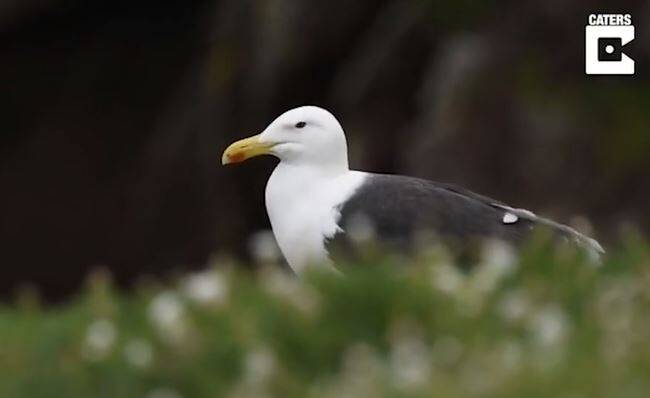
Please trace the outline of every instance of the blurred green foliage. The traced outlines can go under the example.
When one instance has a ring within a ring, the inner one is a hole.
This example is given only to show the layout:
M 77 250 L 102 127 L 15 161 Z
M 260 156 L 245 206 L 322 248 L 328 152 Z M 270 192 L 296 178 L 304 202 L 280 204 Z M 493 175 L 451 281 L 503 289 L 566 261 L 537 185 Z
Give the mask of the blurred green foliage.
M 602 265 L 592 263 L 581 253 L 549 248 L 545 243 L 531 244 L 518 259 L 499 246 L 488 252 L 474 269 L 465 273 L 452 265 L 443 251 L 432 249 L 413 262 L 417 266 L 396 268 L 392 257 L 376 258 L 370 266 L 347 267 L 344 275 L 314 272 L 302 280 L 271 266 L 254 273 L 243 273 L 217 259 L 210 270 L 186 276 L 171 284 L 147 284 L 130 294 L 115 291 L 104 273 L 93 274 L 84 293 L 62 306 L 41 308 L 30 292 L 0 310 L 0 397 L 144 397 L 157 398 L 192 397 L 367 397 L 374 396 L 417 397 L 531 397 L 592 396 L 643 397 L 650 388 L 650 289 L 650 247 L 637 238 L 609 255 Z

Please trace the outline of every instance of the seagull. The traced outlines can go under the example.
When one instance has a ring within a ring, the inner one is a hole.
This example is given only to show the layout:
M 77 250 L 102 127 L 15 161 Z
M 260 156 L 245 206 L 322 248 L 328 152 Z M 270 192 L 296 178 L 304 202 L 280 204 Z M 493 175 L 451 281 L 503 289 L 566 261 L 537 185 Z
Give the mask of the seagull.
M 498 240 L 517 246 L 538 227 L 548 228 L 566 241 L 570 241 L 597 256 L 605 252 L 598 242 L 567 226 L 536 215 L 530 211 L 513 207 L 454 185 L 401 175 L 381 174 L 349 169 L 346 135 L 339 121 L 327 110 L 314 106 L 302 106 L 285 112 L 274 120 L 259 134 L 232 143 L 222 154 L 222 165 L 238 163 L 260 155 L 273 155 L 280 160 L 268 180 L 265 191 L 265 204 L 274 235 L 282 253 L 292 270 L 299 274 L 314 264 L 337 270 L 336 264 L 330 255 L 335 242 L 344 242 L 345 247 L 359 246 L 360 237 L 369 237 L 387 247 L 400 249 L 411 248 L 419 234 L 428 233 L 443 242 L 462 247 L 478 240 Z

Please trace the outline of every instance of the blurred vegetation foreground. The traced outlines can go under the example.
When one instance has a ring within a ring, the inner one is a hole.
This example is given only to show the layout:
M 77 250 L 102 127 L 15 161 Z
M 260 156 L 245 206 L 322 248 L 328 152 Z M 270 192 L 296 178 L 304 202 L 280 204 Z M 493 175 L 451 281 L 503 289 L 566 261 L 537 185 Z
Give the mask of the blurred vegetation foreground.
M 18 297 L 16 305 L 0 307 L 0 397 L 141 397 L 152 398 L 227 397 L 416 397 L 420 396 L 455 397 L 645 397 L 650 389 L 650 251 L 648 245 L 634 238 L 628 245 L 610 254 L 603 265 L 592 264 L 582 254 L 548 249 L 544 244 L 531 244 L 518 259 L 505 248 L 494 247 L 473 270 L 464 272 L 453 266 L 440 251 L 425 252 L 414 267 L 395 267 L 390 257 L 379 257 L 370 265 L 350 267 L 344 276 L 311 273 L 304 281 L 273 267 L 242 273 L 239 267 L 227 267 L 224 260 L 214 260 L 211 269 L 187 276 L 172 284 L 145 283 L 134 294 L 117 293 L 102 272 L 91 277 L 85 292 L 65 305 L 43 309 L 29 291 Z

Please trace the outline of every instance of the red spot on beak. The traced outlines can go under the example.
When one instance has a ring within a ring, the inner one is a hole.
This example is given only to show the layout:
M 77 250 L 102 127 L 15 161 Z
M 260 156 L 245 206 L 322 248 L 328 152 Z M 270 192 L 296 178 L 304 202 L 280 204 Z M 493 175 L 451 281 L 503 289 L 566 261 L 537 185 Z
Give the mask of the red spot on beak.
M 236 152 L 228 155 L 228 160 L 229 158 L 230 162 L 235 163 L 243 161 L 245 158 L 245 156 L 243 152 Z

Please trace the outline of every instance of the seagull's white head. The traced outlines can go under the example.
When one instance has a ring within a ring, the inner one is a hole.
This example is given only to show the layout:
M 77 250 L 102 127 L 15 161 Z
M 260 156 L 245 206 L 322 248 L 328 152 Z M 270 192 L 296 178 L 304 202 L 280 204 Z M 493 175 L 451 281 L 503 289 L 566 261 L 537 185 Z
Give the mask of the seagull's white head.
M 222 164 L 238 163 L 255 156 L 270 154 L 279 158 L 283 163 L 316 167 L 324 170 L 339 171 L 348 169 L 347 148 L 346 139 L 341 125 L 331 113 L 324 109 L 314 106 L 303 106 L 285 112 L 268 125 L 260 134 L 238 141 L 230 145 L 224 152 L 222 158 Z

